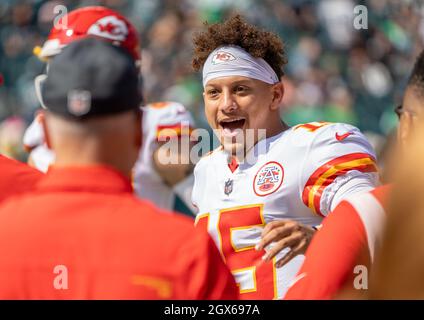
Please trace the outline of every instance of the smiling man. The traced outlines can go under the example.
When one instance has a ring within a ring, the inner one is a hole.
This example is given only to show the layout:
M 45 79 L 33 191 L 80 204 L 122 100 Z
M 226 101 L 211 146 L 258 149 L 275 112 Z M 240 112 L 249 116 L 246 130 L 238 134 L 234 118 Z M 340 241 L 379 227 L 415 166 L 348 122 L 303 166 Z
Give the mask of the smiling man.
M 205 111 L 208 121 L 220 140 L 221 146 L 199 161 L 195 169 L 195 182 L 192 199 L 198 210 L 196 225 L 209 231 L 239 285 L 241 297 L 245 299 L 270 299 L 282 297 L 296 274 L 303 260 L 303 255 L 318 225 L 322 220 L 342 199 L 354 193 L 371 190 L 377 183 L 377 170 L 374 151 L 368 142 L 358 129 L 346 124 L 335 124 L 316 122 L 290 127 L 281 120 L 279 110 L 285 92 L 281 79 L 286 61 L 283 44 L 278 36 L 248 24 L 238 15 L 225 22 L 212 25 L 194 38 L 195 54 L 192 64 L 196 70 L 203 69 L 203 78 Z

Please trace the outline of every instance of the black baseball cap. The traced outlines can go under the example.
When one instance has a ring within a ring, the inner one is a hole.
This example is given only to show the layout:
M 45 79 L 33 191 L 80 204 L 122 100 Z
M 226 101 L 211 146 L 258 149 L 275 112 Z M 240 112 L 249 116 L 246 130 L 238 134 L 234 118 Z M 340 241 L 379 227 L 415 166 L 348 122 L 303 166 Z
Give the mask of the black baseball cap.
M 47 76 L 41 88 L 42 101 L 46 109 L 56 114 L 77 119 L 82 119 L 94 116 L 108 115 L 128 111 L 132 109 L 138 109 L 142 100 L 141 87 L 139 81 L 139 71 L 133 58 L 123 49 L 103 40 L 92 38 L 88 38 L 70 43 L 63 51 L 52 59 L 49 65 Z

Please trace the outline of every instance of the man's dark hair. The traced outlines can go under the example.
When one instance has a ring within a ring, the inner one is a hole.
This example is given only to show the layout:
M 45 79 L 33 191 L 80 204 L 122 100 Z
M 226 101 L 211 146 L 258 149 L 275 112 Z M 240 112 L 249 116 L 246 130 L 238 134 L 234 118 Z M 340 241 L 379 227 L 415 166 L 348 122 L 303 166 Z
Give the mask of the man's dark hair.
M 207 30 L 196 34 L 193 39 L 194 47 L 194 56 L 192 62 L 193 69 L 197 71 L 202 68 L 210 53 L 217 48 L 226 45 L 236 45 L 241 47 L 254 57 L 259 58 L 263 58 L 272 68 L 280 79 L 284 74 L 283 67 L 287 62 L 284 49 L 284 45 L 281 39 L 274 33 L 260 29 L 256 26 L 249 24 L 239 15 L 236 15 L 224 22 L 210 25 L 206 24 Z
M 424 49 L 419 55 L 417 58 L 415 63 L 411 74 L 409 78 L 408 85 L 414 88 L 416 93 L 420 95 L 420 96 L 424 96 Z

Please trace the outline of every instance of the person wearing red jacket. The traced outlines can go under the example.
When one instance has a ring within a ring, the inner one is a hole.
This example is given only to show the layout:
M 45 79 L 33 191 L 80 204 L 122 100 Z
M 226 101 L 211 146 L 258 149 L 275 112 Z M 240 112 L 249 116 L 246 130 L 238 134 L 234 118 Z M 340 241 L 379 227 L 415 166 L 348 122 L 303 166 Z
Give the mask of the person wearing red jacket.
M 313 239 L 306 253 L 305 261 L 284 298 L 288 300 L 304 299 L 309 300 L 320 300 L 338 298 L 356 293 L 355 297 L 361 297 L 362 290 L 352 291 L 356 276 L 364 278 L 357 281 L 360 288 L 362 281 L 368 281 L 369 272 L 374 259 L 375 250 L 379 243 L 386 216 L 384 205 L 390 191 L 391 185 L 384 185 L 364 194 L 358 194 L 340 202 L 333 212 L 325 219 L 322 226 Z M 366 274 L 361 274 L 365 270 Z
M 284 298 L 289 300 L 294 299 L 322 299 L 363 297 L 364 290 L 356 290 L 354 282 L 355 277 L 359 276 L 360 270 L 357 266 L 365 266 L 369 277 L 371 265 L 374 261 L 374 252 L 382 235 L 386 217 L 384 206 L 387 201 L 391 186 L 386 185 L 378 188 L 369 193 L 361 194 L 346 201 L 341 202 L 335 210 L 328 217 L 320 230 L 313 239 L 306 253 L 305 262 Z M 422 97 L 424 93 L 424 51 L 422 51 L 416 61 L 412 71 L 404 94 L 403 101 L 395 110 L 399 118 L 399 126 L 397 132 L 397 140 L 400 153 L 410 149 L 411 139 L 415 136 L 419 117 L 424 107 Z M 397 170 L 400 163 L 394 161 L 389 169 Z
M 0 155 L 0 201 L 2 201 L 10 196 L 32 190 L 37 182 L 39 181 L 43 174 L 37 170 L 32 168 L 25 164 L 19 162 L 19 161 Z
M 0 247 L 0 299 L 238 299 L 238 290 L 233 279 L 208 233 L 194 229 L 191 219 L 173 214 L 162 214 L 162 210 L 133 196 L 130 178 L 131 170 L 137 158 L 141 144 L 141 121 L 138 71 L 131 56 L 123 49 L 95 38 L 88 38 L 70 43 L 51 63 L 41 91 L 41 97 L 46 108 L 42 124 L 45 132 L 46 141 L 56 154 L 56 162 L 31 193 L 5 201 L 0 208 L 0 242 L 8 245 Z

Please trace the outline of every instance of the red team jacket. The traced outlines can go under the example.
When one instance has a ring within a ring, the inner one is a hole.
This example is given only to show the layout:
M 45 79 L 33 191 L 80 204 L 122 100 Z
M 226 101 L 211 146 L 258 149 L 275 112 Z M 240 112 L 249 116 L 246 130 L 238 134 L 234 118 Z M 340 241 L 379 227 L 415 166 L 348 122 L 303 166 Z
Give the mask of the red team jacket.
M 360 264 L 369 268 L 373 260 L 375 248 L 381 235 L 385 219 L 385 212 L 383 207 L 387 194 L 390 190 L 390 186 L 386 185 L 377 188 L 368 193 L 355 195 L 347 200 L 342 201 L 324 221 L 322 227 L 314 237 L 305 255 L 305 261 L 294 282 L 283 299 L 289 300 L 300 299 L 328 299 L 337 298 L 337 294 L 343 289 L 347 289 L 352 293 L 353 282 L 359 271 L 355 274 L 355 266 Z
M 20 193 L 31 190 L 43 175 L 42 173 L 37 170 L 32 168 L 27 165 L 13 159 L 8 158 L 4 156 L 0 155 L 0 201 L 1 201 L 12 195 Z
M 8 199 L 0 207 L 0 243 L 5 244 L 0 246 L 0 299 L 238 299 L 238 292 L 233 277 L 224 264 L 213 241 L 205 231 L 195 229 L 191 220 L 182 216 L 166 214 L 148 203 L 137 199 L 133 196 L 130 181 L 112 168 L 104 166 L 86 167 L 52 167 L 33 192 Z

